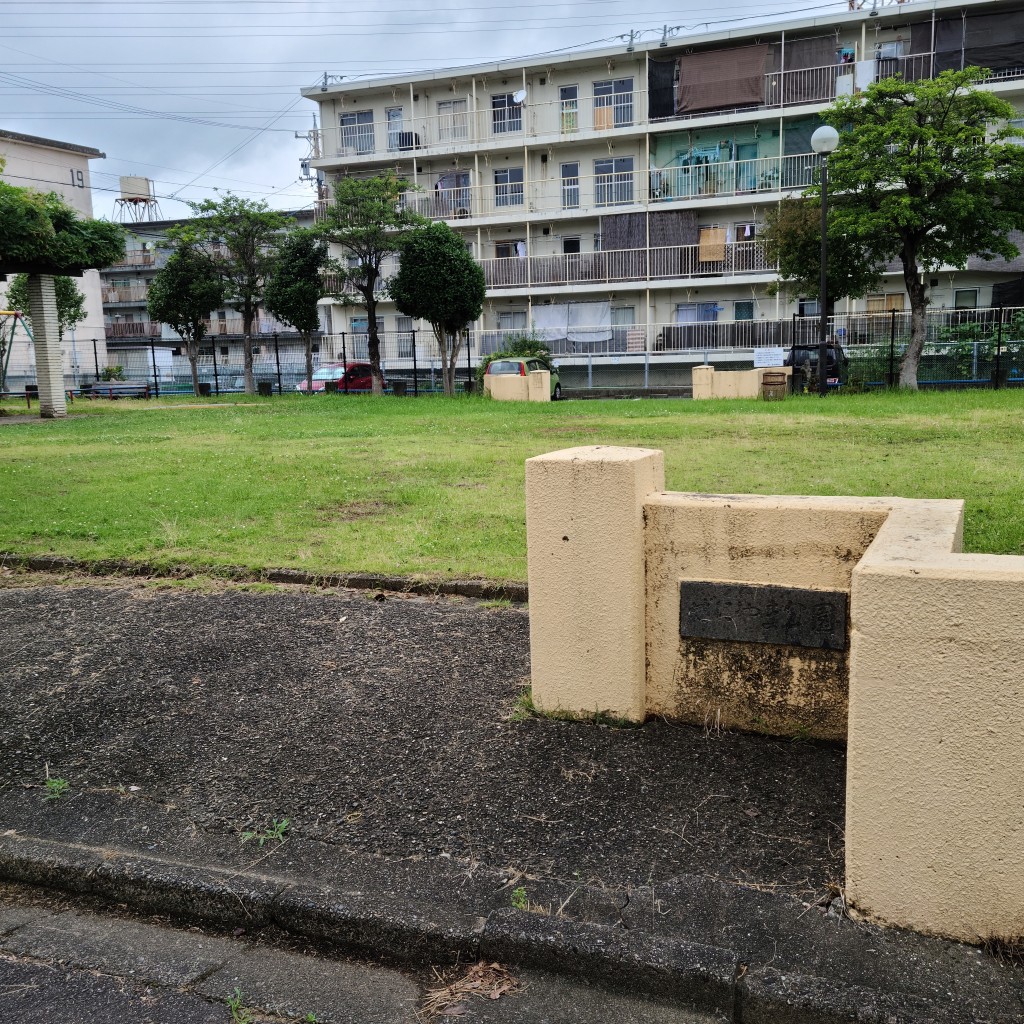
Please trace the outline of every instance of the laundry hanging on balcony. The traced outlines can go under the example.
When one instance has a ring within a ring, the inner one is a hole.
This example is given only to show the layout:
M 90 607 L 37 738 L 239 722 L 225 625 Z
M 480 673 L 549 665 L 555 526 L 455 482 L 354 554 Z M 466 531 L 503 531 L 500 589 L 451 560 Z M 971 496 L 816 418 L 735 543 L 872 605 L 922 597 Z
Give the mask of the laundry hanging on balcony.
M 610 301 L 592 302 L 557 303 L 534 306 L 530 312 L 535 333 L 551 346 L 553 352 L 585 352 L 592 348 L 610 342 L 612 335 Z

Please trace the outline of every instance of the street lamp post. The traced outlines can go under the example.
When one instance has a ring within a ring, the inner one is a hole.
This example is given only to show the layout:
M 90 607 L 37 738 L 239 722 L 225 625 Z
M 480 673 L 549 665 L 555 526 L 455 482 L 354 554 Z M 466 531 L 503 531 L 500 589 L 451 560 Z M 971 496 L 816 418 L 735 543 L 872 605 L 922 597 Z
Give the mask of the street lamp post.
M 823 397 L 828 394 L 827 321 L 827 177 L 828 157 L 839 145 L 839 133 L 830 126 L 824 125 L 815 130 L 811 138 L 811 149 L 822 156 L 821 171 L 821 239 L 820 262 L 819 313 L 819 339 L 818 372 L 819 395 Z

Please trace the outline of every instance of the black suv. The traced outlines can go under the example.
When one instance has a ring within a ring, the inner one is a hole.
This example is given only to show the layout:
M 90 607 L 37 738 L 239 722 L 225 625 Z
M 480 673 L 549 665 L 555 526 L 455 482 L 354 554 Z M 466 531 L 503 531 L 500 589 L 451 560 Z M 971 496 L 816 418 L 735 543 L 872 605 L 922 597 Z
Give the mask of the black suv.
M 816 378 L 820 347 L 816 344 L 798 344 L 787 349 L 784 362 L 784 366 L 794 366 L 794 376 L 796 380 L 796 390 L 801 390 L 801 382 L 804 387 L 808 386 L 811 378 Z M 841 346 L 830 343 L 827 347 L 827 377 L 829 387 L 837 387 L 848 380 L 849 358 Z

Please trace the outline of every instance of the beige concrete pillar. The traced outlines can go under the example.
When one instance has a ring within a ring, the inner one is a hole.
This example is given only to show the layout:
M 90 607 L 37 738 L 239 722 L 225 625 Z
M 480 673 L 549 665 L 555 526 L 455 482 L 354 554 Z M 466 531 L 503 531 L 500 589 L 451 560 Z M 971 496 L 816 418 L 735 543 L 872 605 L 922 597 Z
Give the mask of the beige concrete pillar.
M 582 713 L 605 712 L 638 722 L 645 718 L 645 583 L 643 501 L 649 494 L 664 490 L 663 453 L 657 450 L 595 446 L 569 449 L 529 459 L 526 463 L 527 542 L 533 700 L 539 709 Z
M 531 371 L 528 376 L 528 394 L 530 402 L 550 402 L 551 396 L 550 371 Z
M 64 381 L 63 360 L 59 336 L 58 319 L 53 276 L 30 274 L 28 278 L 28 288 L 41 418 L 59 418 L 67 415 Z
M 853 573 L 852 624 L 846 818 L 847 896 L 854 907 L 881 922 L 975 942 L 992 937 L 1012 938 L 1024 935 L 1024 671 L 1023 660 L 1024 558 L 959 554 L 960 502 L 917 502 L 898 505 Z

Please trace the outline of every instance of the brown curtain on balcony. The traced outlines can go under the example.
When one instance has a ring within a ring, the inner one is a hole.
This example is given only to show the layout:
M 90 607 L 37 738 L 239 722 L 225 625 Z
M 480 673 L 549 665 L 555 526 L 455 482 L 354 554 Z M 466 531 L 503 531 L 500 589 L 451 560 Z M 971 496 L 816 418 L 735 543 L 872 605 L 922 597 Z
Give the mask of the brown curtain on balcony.
M 783 72 L 783 90 L 782 102 L 786 104 L 815 101 L 821 98 L 818 90 L 809 75 L 790 74 L 808 69 L 828 67 L 836 64 L 836 53 L 837 43 L 834 35 L 829 35 L 795 40 L 786 39 L 782 54 Z
M 678 61 L 674 59 L 669 61 L 661 61 L 651 59 L 648 66 L 649 116 L 652 120 L 672 117 L 675 113 L 675 77 Z
M 1024 11 L 1006 11 L 1005 13 L 943 19 L 936 22 L 935 49 L 935 73 L 971 66 L 983 67 L 998 72 L 1024 66 Z
M 698 243 L 698 229 L 696 212 L 692 210 L 670 210 L 650 213 L 650 244 L 652 248 L 691 245 Z
M 644 217 L 649 216 L 650 247 L 654 248 L 697 244 L 698 240 L 697 216 L 693 210 L 666 210 L 649 214 L 637 213 L 609 215 L 600 217 L 601 251 L 629 249 L 646 249 L 648 242 L 648 228 Z
M 928 21 L 910 25 L 911 40 L 910 51 L 913 54 L 919 54 L 930 53 L 932 48 L 932 24 L 930 20 Z
M 645 249 L 647 245 L 647 233 L 644 213 L 627 213 L 600 217 L 601 251 L 628 249 Z
M 682 55 L 680 59 L 680 75 L 676 101 L 677 112 L 686 112 L 760 105 L 764 103 L 764 78 L 769 49 L 767 44 Z

